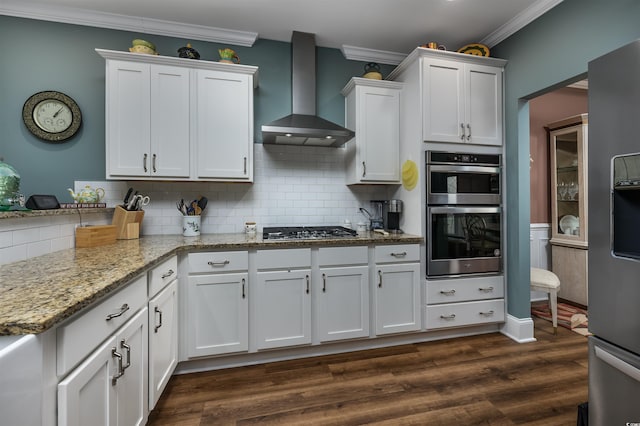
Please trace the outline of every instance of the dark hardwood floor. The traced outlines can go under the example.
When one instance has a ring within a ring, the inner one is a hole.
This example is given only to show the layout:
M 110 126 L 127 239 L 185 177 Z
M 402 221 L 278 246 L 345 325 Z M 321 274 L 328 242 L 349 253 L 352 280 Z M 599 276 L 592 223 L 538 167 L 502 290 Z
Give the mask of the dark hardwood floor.
M 519 344 L 498 333 L 297 360 L 193 374 L 174 376 L 150 417 L 148 425 L 243 425 L 250 424 L 363 425 L 576 425 L 577 406 L 587 400 L 587 338 L 561 327 L 555 336 L 549 322 L 534 318 L 536 343 Z

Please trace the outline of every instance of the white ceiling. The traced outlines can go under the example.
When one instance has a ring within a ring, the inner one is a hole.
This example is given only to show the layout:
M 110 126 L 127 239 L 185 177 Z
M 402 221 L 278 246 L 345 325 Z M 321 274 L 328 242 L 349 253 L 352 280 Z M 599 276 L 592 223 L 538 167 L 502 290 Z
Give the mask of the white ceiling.
M 44 0 L 0 0 L 0 14 L 31 17 L 72 23 L 75 15 L 80 24 L 119 28 L 117 22 L 133 18 L 147 18 L 175 25 L 177 37 L 194 35 L 182 30 L 185 23 L 201 31 L 223 29 L 252 33 L 259 38 L 290 42 L 293 30 L 316 34 L 316 45 L 335 48 L 354 47 L 404 54 L 411 52 L 416 46 L 431 41 L 444 45 L 449 50 L 455 50 L 468 43 L 481 42 L 491 47 L 562 1 L 557 0 L 306 0 Z M 138 28 L 142 32 L 163 33 L 144 26 Z M 45 11 L 38 15 L 37 10 Z

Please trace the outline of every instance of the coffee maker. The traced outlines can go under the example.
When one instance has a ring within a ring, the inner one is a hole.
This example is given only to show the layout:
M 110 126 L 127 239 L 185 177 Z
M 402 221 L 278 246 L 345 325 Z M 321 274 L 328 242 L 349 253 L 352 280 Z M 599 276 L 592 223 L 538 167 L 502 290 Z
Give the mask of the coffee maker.
M 402 200 L 394 199 L 388 201 L 387 223 L 387 227 L 389 232 L 398 234 L 403 232 L 400 228 L 400 215 L 402 212 Z

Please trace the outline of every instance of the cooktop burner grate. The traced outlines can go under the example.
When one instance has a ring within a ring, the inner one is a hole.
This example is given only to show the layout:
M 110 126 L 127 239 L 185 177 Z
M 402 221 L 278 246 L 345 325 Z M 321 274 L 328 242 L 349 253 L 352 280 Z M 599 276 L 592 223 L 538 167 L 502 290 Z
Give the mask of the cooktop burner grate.
M 263 239 L 267 240 L 291 240 L 314 239 L 345 238 L 356 237 L 357 231 L 340 226 L 302 226 L 300 227 L 263 227 Z

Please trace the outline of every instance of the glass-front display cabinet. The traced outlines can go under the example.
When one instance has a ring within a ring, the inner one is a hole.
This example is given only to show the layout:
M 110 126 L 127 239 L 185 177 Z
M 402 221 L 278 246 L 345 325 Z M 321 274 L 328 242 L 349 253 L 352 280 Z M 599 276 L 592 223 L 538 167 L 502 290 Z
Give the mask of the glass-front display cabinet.
M 552 240 L 561 241 L 565 244 L 586 247 L 588 243 L 587 236 L 587 161 L 587 138 L 588 114 L 582 114 L 548 124 L 550 143 L 551 199 Z
M 561 285 L 558 297 L 582 306 L 588 307 L 588 277 L 587 273 L 588 257 L 588 233 L 587 204 L 588 184 L 587 180 L 588 114 L 582 114 L 552 123 L 547 126 L 550 144 L 551 218 L 551 244 L 552 270 L 560 279 Z

